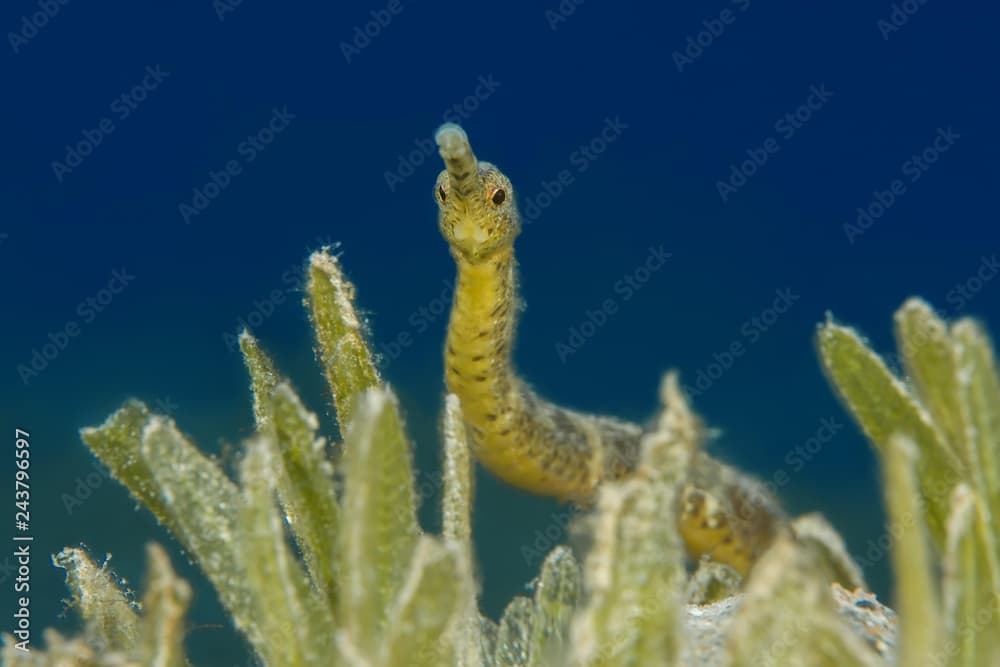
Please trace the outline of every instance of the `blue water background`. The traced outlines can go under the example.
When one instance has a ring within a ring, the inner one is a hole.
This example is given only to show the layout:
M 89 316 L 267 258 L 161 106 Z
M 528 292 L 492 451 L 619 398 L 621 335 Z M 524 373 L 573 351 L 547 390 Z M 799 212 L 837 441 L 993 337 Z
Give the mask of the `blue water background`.
M 3 271 L 3 424 L 33 434 L 34 626 L 75 627 L 73 614 L 61 619 L 62 576 L 46 559 L 63 545 L 85 543 L 132 583 L 142 580 L 144 542 L 164 541 L 198 592 L 188 641 L 197 664 L 243 664 L 243 651 L 209 586 L 169 537 L 116 483 L 103 482 L 68 513 L 65 502 L 95 463 L 77 436 L 133 395 L 170 412 L 198 445 L 231 463 L 253 424 L 245 371 L 226 341 L 247 320 L 333 436 L 329 398 L 316 366 L 296 275 L 309 251 L 336 241 L 412 434 L 424 497 L 420 517 L 428 530 L 438 530 L 439 417 L 443 392 L 441 351 L 446 319 L 439 306 L 455 270 L 436 226 L 431 188 L 440 166 L 422 147 L 449 112 L 465 126 L 479 155 L 507 171 L 522 207 L 547 203 L 517 241 L 524 303 L 515 360 L 542 393 L 566 405 L 644 421 L 654 412 L 660 375 L 675 367 L 689 385 L 702 373 L 718 375 L 693 403 L 719 435 L 711 445 L 718 455 L 773 482 L 792 513 L 822 511 L 842 532 L 852 553 L 872 561 L 866 573 L 883 598 L 892 596 L 887 560 L 876 545 L 885 534 L 877 465 L 868 445 L 832 394 L 817 364 L 812 335 L 827 313 L 859 327 L 879 351 L 892 352 L 891 313 L 910 295 L 923 295 L 948 315 L 975 315 L 1000 332 L 1000 280 L 973 281 L 1000 249 L 997 227 L 997 53 L 995 8 L 930 0 L 895 9 L 890 2 L 809 3 L 715 2 L 664 8 L 636 2 L 584 2 L 554 19 L 557 2 L 496 4 L 405 2 L 357 53 L 343 48 L 387 3 L 230 3 L 228 10 L 200 3 L 67 3 L 27 42 L 5 39 L 0 67 L 4 142 L 0 179 L 0 265 Z M 564 540 L 565 507 L 512 489 L 479 473 L 475 525 L 484 610 L 495 618 L 537 572 L 537 551 Z M 80 332 L 27 383 L 18 369 L 71 322 Z M 242 169 L 196 216 L 179 211 L 231 160 Z M 70 172 L 52 166 L 106 118 L 114 129 Z M 260 151 L 239 146 L 268 123 L 277 108 L 295 116 Z M 38 4 L 17 0 L 0 10 L 2 31 L 19 34 Z M 768 159 L 723 199 L 717 185 L 768 144 Z M 106 287 L 117 269 L 135 277 L 99 312 L 80 305 Z M 863 230 L 855 219 L 898 180 L 900 192 Z M 593 160 L 580 153 L 610 121 L 621 129 Z M 650 275 L 634 272 L 661 246 L 672 257 Z M 906 163 L 950 132 L 926 170 Z M 146 78 L 146 98 L 125 113 L 121 98 Z M 781 289 L 795 298 L 773 322 L 766 311 Z M 609 298 L 616 308 L 598 327 L 583 325 Z M 563 190 L 550 200 L 539 196 L 565 169 Z M 798 128 L 781 121 L 813 98 Z M 574 326 L 592 333 L 566 353 Z M 628 275 L 649 279 L 630 292 L 620 286 Z M 3 609 L 13 606 L 9 577 L 3 584 Z M 832 423 L 833 438 L 811 441 Z

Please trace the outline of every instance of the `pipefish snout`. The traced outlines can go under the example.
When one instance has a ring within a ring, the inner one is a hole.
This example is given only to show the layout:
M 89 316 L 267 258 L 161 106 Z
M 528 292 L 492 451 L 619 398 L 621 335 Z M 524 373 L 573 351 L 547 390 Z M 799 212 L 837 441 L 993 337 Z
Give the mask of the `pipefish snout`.
M 439 219 L 441 230 L 454 252 L 460 252 L 464 261 L 478 263 L 499 252 L 510 249 L 520 229 L 520 225 L 509 179 L 490 163 L 478 161 L 464 132 L 458 125 L 446 124 L 437 131 L 436 138 L 445 167 L 435 185 L 435 196 L 441 211 Z
M 515 371 L 511 358 L 518 307 L 514 242 L 521 229 L 512 183 L 495 165 L 478 160 L 464 130 L 455 124 L 445 124 L 434 135 L 445 167 L 438 177 L 433 192 L 439 208 L 439 226 L 456 263 L 457 277 L 445 348 L 445 380 L 449 392 L 457 394 L 475 455 L 488 470 L 511 485 L 537 494 L 585 503 L 590 501 L 601 481 L 621 478 L 636 470 L 643 428 L 631 422 L 569 410 L 539 397 Z M 700 452 L 691 468 L 692 479 L 681 499 L 679 529 L 691 555 L 707 554 L 745 573 L 785 520 L 771 496 L 728 467 Z

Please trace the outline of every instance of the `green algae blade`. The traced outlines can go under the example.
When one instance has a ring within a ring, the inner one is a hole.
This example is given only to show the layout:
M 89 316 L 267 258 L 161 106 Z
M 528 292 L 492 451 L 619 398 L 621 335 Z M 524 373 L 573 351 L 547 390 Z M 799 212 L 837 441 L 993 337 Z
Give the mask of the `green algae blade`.
M 445 399 L 444 436 L 443 496 L 442 516 L 444 537 L 463 545 L 472 553 L 471 530 L 471 518 L 473 499 L 473 465 L 458 397 L 450 393 Z
M 171 420 L 153 415 L 139 401 L 129 401 L 100 427 L 82 429 L 81 438 L 109 468 L 112 475 L 126 486 L 179 540 L 216 588 L 222 602 L 230 612 L 237 627 L 258 647 L 260 638 L 249 605 L 245 579 L 234 565 L 236 558 L 233 540 L 236 510 L 240 503 L 238 490 L 217 465 L 179 433 Z
M 973 320 L 963 319 L 953 324 L 952 333 L 958 358 L 963 412 L 967 415 L 969 438 L 979 464 L 976 480 L 979 493 L 986 502 L 985 509 L 990 510 L 993 541 L 1000 540 L 1000 380 L 992 347 L 987 334 Z
M 490 619 L 477 613 L 477 617 L 479 625 L 479 639 L 480 645 L 481 667 L 497 667 L 496 657 L 499 626 Z
M 889 531 L 893 538 L 892 559 L 897 595 L 897 611 L 900 616 L 900 664 L 913 666 L 930 665 L 929 656 L 939 649 L 943 631 L 940 627 L 941 608 L 934 580 L 929 537 L 921 518 L 923 514 L 916 475 L 918 451 L 913 443 L 906 437 L 896 435 L 891 439 L 885 452 L 883 466 L 884 487 L 889 518 Z
M 534 601 L 523 596 L 515 596 L 507 606 L 500 621 L 496 639 L 496 651 L 494 655 L 494 661 L 497 667 L 527 667 L 531 658 L 530 653 L 533 632 L 535 605 Z
M 258 432 L 263 432 L 270 423 L 271 414 L 270 397 L 278 383 L 282 380 L 273 361 L 260 346 L 256 338 L 245 330 L 240 333 L 239 344 L 250 377 L 253 400 L 253 408 Z
M 275 502 L 275 485 L 273 471 L 276 466 L 276 445 L 266 436 L 261 436 L 247 443 L 247 451 L 240 468 L 243 502 L 238 515 L 235 539 L 239 568 L 246 576 L 264 643 L 263 656 L 272 667 L 300 667 L 330 665 L 334 648 L 330 631 L 335 624 L 316 591 L 309 586 L 307 576 L 288 545 L 282 519 Z
M 84 619 L 86 641 L 78 640 L 67 641 L 50 629 L 44 633 L 46 648 L 44 652 L 33 647 L 30 653 L 13 649 L 13 637 L 4 635 L 5 645 L 1 665 L 29 667 L 184 667 L 188 664 L 184 653 L 183 640 L 187 629 L 183 622 L 191 595 L 190 586 L 174 574 L 164 550 L 156 544 L 147 546 L 148 570 L 141 616 L 135 611 L 138 607 L 129 594 L 121 590 L 107 565 L 97 566 L 83 549 L 67 548 L 53 558 L 53 563 L 67 571 L 67 583 L 74 594 L 73 602 Z
M 416 520 L 416 504 L 410 448 L 405 436 L 396 399 L 389 390 L 375 389 L 360 396 L 354 418 L 347 428 L 343 461 L 345 475 L 341 538 L 340 617 L 350 634 L 352 643 L 364 654 L 373 655 L 384 628 L 387 610 L 402 586 L 420 533 Z
M 417 543 L 410 570 L 390 613 L 383 648 L 383 658 L 379 664 L 387 666 L 404 665 L 415 667 L 436 667 L 455 664 L 458 657 L 467 596 L 472 582 L 470 578 L 456 575 L 467 569 L 462 552 L 455 544 L 444 544 L 433 538 L 422 536 Z
M 335 615 L 338 603 L 338 588 L 339 552 L 336 548 L 340 523 L 340 511 L 335 492 L 332 462 L 328 459 L 324 440 L 317 437 L 318 421 L 315 415 L 306 409 L 295 392 L 276 370 L 276 366 L 252 335 L 244 330 L 239 340 L 251 381 L 255 414 L 258 432 L 273 435 L 280 453 L 276 463 L 277 491 L 293 534 L 301 550 L 312 581 L 326 599 L 329 612 Z
M 184 651 L 184 640 L 186 632 L 185 619 L 192 595 L 191 587 L 186 581 L 178 577 L 171 566 L 165 550 L 157 544 L 148 544 L 147 549 L 147 572 L 143 598 L 142 630 L 137 652 L 140 664 L 155 667 L 183 667 L 188 664 Z
M 333 396 L 334 404 L 342 435 L 352 420 L 355 402 L 362 392 L 378 386 L 381 382 L 365 338 L 363 328 L 354 303 L 355 288 L 344 276 L 338 260 L 327 248 L 312 254 L 309 260 L 306 303 L 316 337 L 317 353 Z
M 446 396 L 443 426 L 443 447 L 444 451 L 442 515 L 444 540 L 462 551 L 462 560 L 466 570 L 457 574 L 468 579 L 468 585 L 464 587 L 465 598 L 459 635 L 462 639 L 456 658 L 457 667 L 479 667 L 483 660 L 481 631 L 477 599 L 477 589 L 472 574 L 474 555 L 471 525 L 473 497 L 473 464 L 458 397 L 450 393 Z
M 318 421 L 315 415 L 307 410 L 288 384 L 282 382 L 272 391 L 270 411 L 273 419 L 273 433 L 278 452 L 275 468 L 279 473 L 276 477 L 277 490 L 293 534 L 301 550 L 312 581 L 323 596 L 329 613 L 335 615 L 339 598 L 340 553 L 338 548 L 341 518 L 333 480 L 333 467 L 326 455 L 325 441 L 317 436 Z
M 672 485 L 636 479 L 616 484 L 607 484 L 600 491 L 596 516 L 592 520 L 593 546 L 584 563 L 584 580 L 589 600 L 573 621 L 571 633 L 573 664 L 588 667 L 612 667 L 640 664 L 671 664 L 679 654 L 680 616 L 682 609 L 682 588 L 685 577 L 682 545 L 675 526 L 666 518 L 676 516 L 676 488 Z
M 948 658 L 947 664 L 953 667 L 971 667 L 977 665 L 995 664 L 1000 655 L 995 653 L 997 649 L 997 615 L 996 598 L 984 583 L 990 576 L 983 555 L 976 524 L 977 500 L 969 488 L 963 484 L 956 488 L 952 499 L 953 511 L 948 524 L 948 538 L 944 561 L 944 599 L 947 642 L 934 656 L 940 665 L 942 655 Z
M 831 571 L 831 581 L 837 582 L 847 590 L 861 589 L 868 590 L 869 588 L 865 582 L 861 568 L 851 557 L 841 536 L 821 514 L 811 513 L 797 518 L 791 522 L 790 526 L 794 535 L 800 544 L 806 545 L 818 551 Z
M 897 343 L 908 375 L 922 404 L 943 436 L 942 440 L 962 463 L 966 469 L 974 467 L 975 462 L 969 449 L 960 399 L 960 382 L 955 351 L 946 325 L 924 301 L 915 298 L 907 300 L 895 315 Z
M 981 399 L 990 386 L 997 387 L 996 371 L 987 339 L 971 320 L 960 321 L 950 330 L 921 300 L 909 299 L 896 315 L 901 349 L 923 402 L 963 463 L 965 480 L 984 502 L 976 502 L 975 522 L 978 538 L 973 543 L 978 552 L 979 588 L 1000 593 L 1000 551 L 996 545 L 1000 534 L 1000 507 L 996 482 L 996 451 L 1000 446 L 992 422 L 1000 410 L 1000 404 Z
M 789 536 L 783 534 L 758 562 L 750 574 L 740 608 L 732 622 L 728 649 L 731 659 L 731 667 L 755 667 L 760 664 L 777 667 L 876 667 L 885 665 L 874 651 L 858 638 L 837 611 L 832 597 L 826 564 L 818 551 L 800 546 Z
M 235 538 L 236 518 L 241 502 L 238 488 L 222 471 L 216 463 L 204 455 L 179 432 L 171 420 L 153 416 L 143 431 L 141 452 L 160 491 L 160 497 L 170 513 L 172 530 L 216 588 L 224 605 L 229 609 L 237 626 L 247 634 L 253 644 L 259 648 L 260 637 L 250 601 L 245 574 L 239 566 L 238 548 Z
M 560 663 L 568 652 L 568 640 L 570 623 L 581 595 L 582 584 L 580 568 L 570 549 L 564 546 L 558 546 L 549 553 L 542 565 L 534 596 L 535 605 L 529 653 L 529 664 L 533 667 L 544 667 Z
M 678 484 L 688 465 L 688 459 L 696 452 L 701 449 L 704 433 L 703 425 L 692 410 L 680 387 L 678 375 L 674 371 L 664 375 L 660 387 L 660 409 L 654 430 L 644 438 L 641 455 L 641 461 L 644 474 L 660 479 L 671 480 Z
M 142 434 L 153 415 L 141 401 L 129 400 L 100 426 L 81 429 L 81 439 L 110 471 L 111 476 L 127 487 L 133 496 L 150 510 L 158 520 L 176 535 L 176 525 L 160 494 L 160 488 L 141 452 Z
M 584 562 L 583 577 L 588 602 L 574 617 L 570 629 L 571 663 L 580 667 L 614 667 L 639 664 L 672 664 L 679 656 L 685 579 L 684 548 L 676 523 L 667 517 L 677 517 L 679 484 L 686 477 L 692 457 L 700 445 L 700 427 L 680 391 L 676 376 L 668 373 L 661 386 L 662 410 L 655 430 L 643 437 L 640 445 L 641 457 L 637 475 L 618 483 L 606 483 L 598 492 L 596 512 L 587 519 L 592 545 Z
M 921 493 L 926 502 L 925 515 L 934 543 L 943 548 L 950 490 L 960 481 L 960 463 L 932 423 L 930 417 L 908 390 L 889 370 L 882 361 L 861 339 L 854 330 L 830 322 L 821 326 L 818 332 L 818 347 L 824 368 L 832 384 L 879 453 L 883 457 L 891 436 L 897 432 L 911 438 L 919 450 L 918 471 Z
M 86 634 L 90 643 L 108 652 L 130 652 L 136 644 L 139 632 L 139 618 L 136 605 L 130 592 L 123 591 L 116 577 L 107 564 L 99 566 L 92 560 L 87 552 L 80 548 L 66 548 L 53 557 L 53 564 L 65 570 L 67 587 L 73 592 L 73 603 L 84 620 Z
M 989 592 L 993 601 L 993 614 L 992 632 L 1000 637 L 1000 471 L 997 467 L 1000 456 L 1000 380 L 989 339 L 973 320 L 965 319 L 957 321 L 951 330 L 958 367 L 960 407 L 965 423 L 971 458 L 976 464 L 970 473 L 975 509 L 974 517 L 980 589 Z

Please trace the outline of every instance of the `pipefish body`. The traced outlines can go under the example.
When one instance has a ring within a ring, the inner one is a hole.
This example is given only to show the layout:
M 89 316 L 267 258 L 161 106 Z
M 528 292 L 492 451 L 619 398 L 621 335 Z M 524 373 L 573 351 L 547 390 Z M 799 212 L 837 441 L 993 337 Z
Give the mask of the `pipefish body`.
M 488 470 L 509 484 L 534 493 L 587 504 L 602 481 L 622 478 L 632 472 L 638 463 L 642 426 L 609 417 L 591 415 L 563 408 L 539 397 L 515 371 L 511 359 L 517 312 L 517 290 L 514 242 L 521 229 L 512 183 L 495 165 L 477 160 L 465 133 L 458 125 L 446 124 L 435 133 L 444 167 L 435 184 L 440 230 L 448 243 L 458 271 L 445 348 L 446 388 L 458 396 L 475 455 Z M 697 453 L 680 503 L 679 530 L 693 557 L 707 555 L 744 573 L 786 522 L 778 505 L 761 485 L 703 453 Z

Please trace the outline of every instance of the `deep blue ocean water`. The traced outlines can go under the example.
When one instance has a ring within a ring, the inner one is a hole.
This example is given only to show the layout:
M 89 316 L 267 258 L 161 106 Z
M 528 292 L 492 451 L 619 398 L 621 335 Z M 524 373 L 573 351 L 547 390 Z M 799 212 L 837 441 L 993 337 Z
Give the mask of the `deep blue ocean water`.
M 881 352 L 892 352 L 891 314 L 908 295 L 922 295 L 949 316 L 975 315 L 1000 332 L 996 187 L 998 176 L 996 9 L 940 2 L 769 3 L 741 0 L 658 7 L 636 2 L 433 3 L 426 0 L 277 6 L 249 0 L 164 4 L 13 0 L 2 9 L 3 157 L 0 163 L 0 256 L 4 295 L 2 414 L 12 461 L 14 427 L 32 432 L 34 627 L 74 628 L 73 614 L 61 618 L 62 576 L 46 559 L 63 545 L 84 543 L 132 582 L 141 581 L 143 543 L 163 540 L 198 592 L 188 643 L 198 665 L 244 664 L 246 658 L 210 587 L 162 529 L 115 483 L 101 480 L 78 506 L 65 501 L 96 468 L 76 430 L 99 423 L 131 395 L 169 413 L 203 448 L 232 459 L 253 425 L 245 372 L 228 339 L 247 323 L 335 434 L 298 288 L 301 266 L 310 249 L 338 242 L 388 379 L 400 394 L 420 469 L 423 525 L 436 531 L 443 338 L 453 264 L 438 233 L 431 189 L 440 164 L 428 141 L 443 120 L 462 122 L 480 158 L 498 164 L 513 180 L 526 224 L 518 245 L 524 303 L 516 362 L 541 392 L 567 405 L 643 421 L 653 413 L 661 372 L 676 367 L 708 424 L 720 430 L 712 451 L 776 484 L 791 512 L 821 511 L 840 529 L 880 595 L 891 599 L 877 465 L 868 445 L 837 402 L 818 367 L 812 336 L 827 313 L 858 326 Z M 495 617 L 537 572 L 539 554 L 565 538 L 566 507 L 518 492 L 480 473 L 475 524 L 485 611 Z M 3 609 L 12 608 L 11 577 L 3 571 Z

